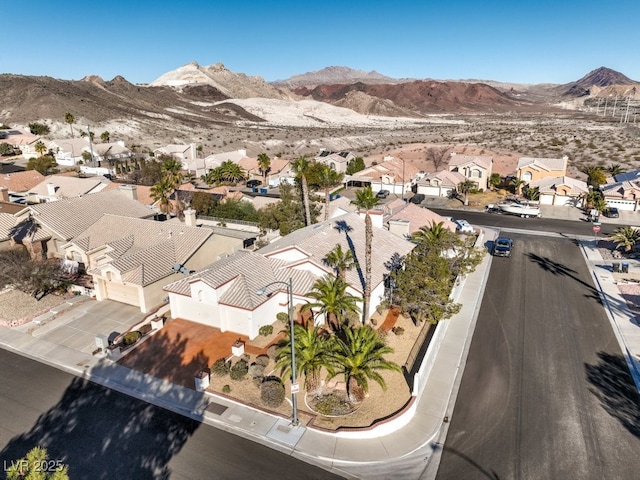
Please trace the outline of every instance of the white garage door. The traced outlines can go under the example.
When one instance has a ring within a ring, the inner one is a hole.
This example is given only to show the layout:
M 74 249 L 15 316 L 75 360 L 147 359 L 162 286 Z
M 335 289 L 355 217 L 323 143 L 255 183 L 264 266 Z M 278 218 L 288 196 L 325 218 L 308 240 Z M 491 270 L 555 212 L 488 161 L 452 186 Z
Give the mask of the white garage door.
M 106 295 L 108 299 L 135 306 L 140 306 L 140 300 L 138 294 L 138 289 L 134 286 L 130 286 L 112 282 L 106 282 Z

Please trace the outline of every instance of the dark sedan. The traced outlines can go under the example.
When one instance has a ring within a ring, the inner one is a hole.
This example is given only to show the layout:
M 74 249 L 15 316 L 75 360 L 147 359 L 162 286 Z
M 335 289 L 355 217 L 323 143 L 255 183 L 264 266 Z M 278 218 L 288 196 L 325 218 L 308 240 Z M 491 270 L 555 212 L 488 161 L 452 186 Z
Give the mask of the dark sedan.
M 512 252 L 513 246 L 513 240 L 509 238 L 505 237 L 499 237 L 494 241 L 493 248 L 493 255 L 496 256 L 506 257 L 510 257 Z

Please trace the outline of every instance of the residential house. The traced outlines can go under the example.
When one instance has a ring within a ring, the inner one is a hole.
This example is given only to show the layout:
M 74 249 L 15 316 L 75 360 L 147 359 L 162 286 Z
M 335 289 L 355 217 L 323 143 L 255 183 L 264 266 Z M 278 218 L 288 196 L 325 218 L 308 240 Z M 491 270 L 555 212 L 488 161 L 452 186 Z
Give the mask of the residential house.
M 185 159 L 182 161 L 183 165 L 183 169 L 199 178 L 214 169 L 220 166 L 224 162 L 230 160 L 234 163 L 239 163 L 239 161 L 247 156 L 247 153 L 245 149 L 239 149 L 235 151 L 218 153 L 209 155 L 203 158 L 196 157 L 192 159 Z
M 518 160 L 518 164 L 516 172 L 516 177 L 530 185 L 535 182 L 543 178 L 550 177 L 555 178 L 567 176 L 568 157 L 564 156 L 561 158 L 548 158 L 522 157 Z
M 152 218 L 157 212 L 145 206 L 136 200 L 136 186 L 122 186 L 117 189 L 104 190 L 96 193 L 70 198 L 66 198 L 53 202 L 48 202 L 30 205 L 18 214 L 15 231 L 12 237 L 13 241 L 24 245 L 29 249 L 32 255 L 53 258 L 64 258 L 65 253 L 62 246 L 79 235 L 101 218 L 106 213 L 139 218 Z
M 370 186 L 375 193 L 381 190 L 386 190 L 401 197 L 412 191 L 414 185 L 423 178 L 424 173 L 412 164 L 401 159 L 389 156 L 385 158 L 383 162 L 379 164 L 373 165 L 353 175 L 345 176 L 344 182 L 348 186 Z
M 60 139 L 56 139 L 46 143 L 47 150 L 52 153 L 58 165 L 72 167 L 85 163 L 83 156 L 83 152 L 92 153 L 93 148 L 88 138 L 84 137 L 78 137 L 80 138 Z
M 103 176 L 85 178 L 81 178 L 76 176 L 58 175 L 49 175 L 43 180 L 28 191 L 24 199 L 29 203 L 53 202 L 65 198 L 71 198 L 98 192 L 105 189 L 111 182 Z
M 455 193 L 459 184 L 464 182 L 468 179 L 461 173 L 456 171 L 443 170 L 438 172 L 429 173 L 421 180 L 417 184 L 417 189 L 416 193 L 432 196 L 445 197 L 451 197 L 453 193 Z
M 493 159 L 491 156 L 462 155 L 455 152 L 451 154 L 448 167 L 449 171 L 461 173 L 467 180 L 474 182 L 479 190 L 487 190 L 489 187 L 489 179 L 492 173 Z
M 279 157 L 271 158 L 269 170 L 267 173 L 266 181 L 266 186 L 273 188 L 279 186 L 282 182 L 286 182 L 290 184 L 294 183 L 295 175 L 292 170 L 291 161 Z M 262 173 L 259 167 L 257 158 L 245 157 L 239 161 L 239 165 L 247 174 L 249 179 L 258 179 L 262 181 L 264 178 Z
M 401 199 L 397 199 L 387 205 L 389 215 L 385 217 L 384 222 L 390 232 L 405 239 L 410 239 L 413 233 L 419 230 L 422 226 L 430 227 L 435 224 L 442 223 L 444 227 L 454 233 L 456 233 L 456 224 L 449 218 L 445 218 L 430 210 L 411 203 L 405 203 Z
M 567 176 L 559 177 L 544 177 L 529 183 L 529 188 L 538 188 L 539 192 L 539 202 L 543 205 L 570 206 L 581 207 L 583 202 L 584 195 L 590 190 L 586 182 Z
M 44 180 L 45 176 L 35 170 L 29 170 L 25 171 L 18 171 L 10 173 L 0 174 L 0 188 L 7 188 L 9 201 L 19 201 L 23 203 L 25 202 L 24 197 L 26 197 L 29 190 L 33 188 Z
M 259 334 L 260 327 L 274 323 L 277 313 L 288 311 L 287 282 L 292 279 L 294 308 L 311 300 L 305 295 L 311 290 L 316 279 L 334 273 L 322 260 L 337 244 L 352 251 L 360 267 L 346 272 L 346 281 L 350 284 L 348 292 L 362 298 L 364 275 L 365 222 L 357 213 L 350 213 L 327 221 L 303 228 L 277 240 L 255 252 L 241 251 L 213 263 L 202 270 L 166 286 L 165 290 L 169 296 L 172 316 L 198 322 L 253 338 Z M 398 237 L 383 229 L 375 228 L 373 239 L 372 290 L 369 317 L 385 294 L 384 279 L 387 271 L 383 264 L 395 253 L 404 256 L 413 249 L 413 244 Z M 258 290 L 271 284 L 269 295 L 259 295 Z
M 23 158 L 28 160 L 33 157 L 39 156 L 35 148 L 35 146 L 41 138 L 27 131 L 22 130 L 18 128 L 11 128 L 9 129 L 4 129 L 0 130 L 0 143 L 6 143 L 18 150 L 22 152 Z
M 350 161 L 356 158 L 356 155 L 348 151 L 341 151 L 339 152 L 322 149 L 314 159 L 316 162 L 325 164 L 330 166 L 331 168 L 339 173 L 346 173 L 347 168 Z
M 211 230 L 183 224 L 109 214 L 104 214 L 84 231 L 60 246 L 66 262 L 73 267 L 82 269 L 92 276 L 96 300 L 109 299 L 136 306 L 144 313 L 163 303 L 166 295 L 162 289 L 165 284 L 201 268 L 208 264 L 217 247 L 216 242 L 210 241 L 214 234 Z
M 18 222 L 16 215 L 27 207 L 26 206 L 10 202 L 8 189 L 5 187 L 0 187 L 0 250 L 7 249 L 15 245 L 11 240 L 15 227 Z
M 603 197 L 609 207 L 615 207 L 622 211 L 636 211 L 640 210 L 640 170 L 636 170 L 614 176 L 613 182 L 600 186 Z
M 183 163 L 183 169 L 185 164 L 189 164 L 198 158 L 197 146 L 194 142 L 190 144 L 169 144 L 165 146 L 157 148 L 153 152 L 156 157 L 163 155 L 169 156 Z

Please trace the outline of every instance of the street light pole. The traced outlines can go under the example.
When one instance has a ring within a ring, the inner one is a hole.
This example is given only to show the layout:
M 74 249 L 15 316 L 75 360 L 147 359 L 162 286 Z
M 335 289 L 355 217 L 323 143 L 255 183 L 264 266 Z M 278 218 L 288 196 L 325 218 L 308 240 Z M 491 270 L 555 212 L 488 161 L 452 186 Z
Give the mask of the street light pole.
M 288 281 L 289 282 L 277 281 L 270 283 L 257 291 L 257 295 L 262 295 L 268 287 L 277 284 L 282 284 L 287 286 L 288 300 L 288 312 L 290 328 L 291 350 L 291 390 L 292 412 L 292 426 L 298 426 L 299 424 L 297 408 L 297 398 L 298 388 L 296 367 L 295 350 L 294 314 L 293 303 L 293 281 L 291 276 Z

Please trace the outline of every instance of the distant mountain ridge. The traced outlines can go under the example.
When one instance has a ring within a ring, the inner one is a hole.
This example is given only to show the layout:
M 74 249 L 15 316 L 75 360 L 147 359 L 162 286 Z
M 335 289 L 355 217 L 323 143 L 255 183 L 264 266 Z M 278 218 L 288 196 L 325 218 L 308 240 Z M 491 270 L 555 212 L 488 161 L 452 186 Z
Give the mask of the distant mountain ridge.
M 605 67 L 600 67 L 587 74 L 579 80 L 556 87 L 560 94 L 567 96 L 581 96 L 590 95 L 592 87 L 609 87 L 615 85 L 640 85 L 640 82 L 632 80 L 621 73 Z
M 401 80 L 386 76 L 374 71 L 367 72 L 362 70 L 357 70 L 343 66 L 330 66 L 319 70 L 296 75 L 293 76 L 288 79 L 271 82 L 274 86 L 293 89 L 301 87 L 313 88 L 319 85 L 327 84 L 354 83 L 376 84 L 383 83 L 397 83 L 408 80 Z

